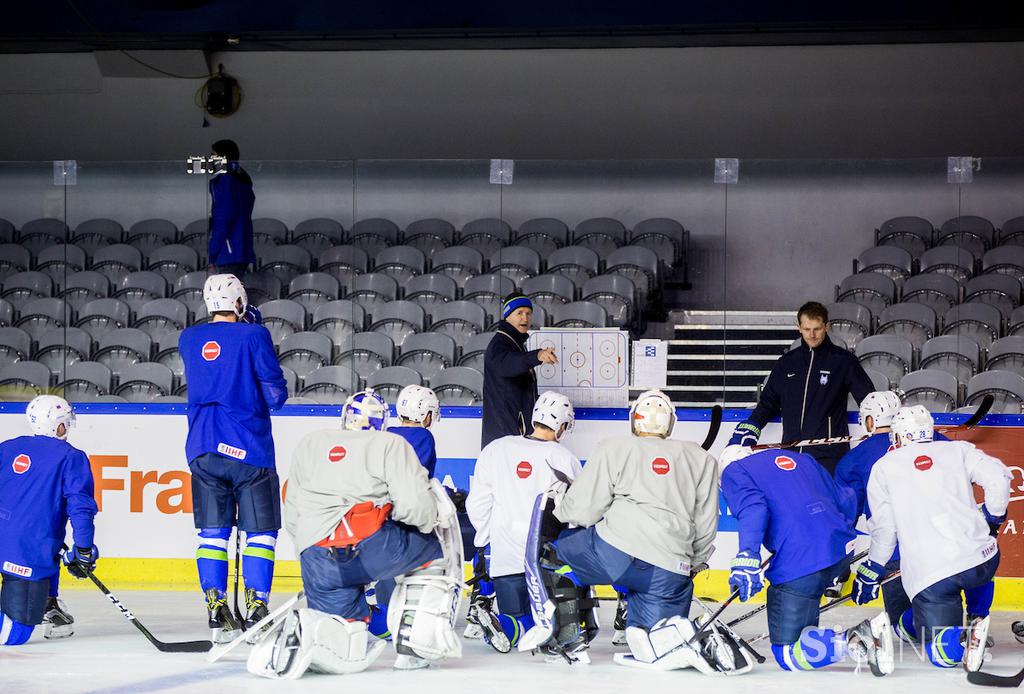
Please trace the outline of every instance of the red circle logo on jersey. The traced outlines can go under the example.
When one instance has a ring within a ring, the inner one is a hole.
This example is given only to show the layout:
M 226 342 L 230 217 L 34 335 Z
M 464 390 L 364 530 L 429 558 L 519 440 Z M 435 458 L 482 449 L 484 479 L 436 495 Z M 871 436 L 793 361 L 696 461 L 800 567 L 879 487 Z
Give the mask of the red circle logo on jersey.
M 925 471 L 929 469 L 933 466 L 933 461 L 930 457 L 923 455 L 917 457 L 914 461 L 914 465 L 918 470 Z
M 652 461 L 652 470 L 659 475 L 666 475 L 670 470 L 670 466 L 668 461 L 664 458 L 659 457 Z
M 220 356 L 221 348 L 219 344 L 215 341 L 207 341 L 202 348 L 202 357 L 208 362 L 216 359 Z
M 328 453 L 328 458 L 330 462 L 337 463 L 343 460 L 347 454 L 347 450 L 342 446 L 334 446 Z
M 12 468 L 16 474 L 22 474 L 28 471 L 31 465 L 31 460 L 29 456 L 24 454 L 20 454 L 15 457 L 12 464 Z
M 532 473 L 532 465 L 527 461 L 522 461 L 517 465 L 516 472 L 517 476 L 522 479 L 528 478 Z
M 797 468 L 796 461 L 789 457 L 785 456 L 778 456 L 775 460 L 776 466 L 782 470 L 787 471 L 791 471 Z

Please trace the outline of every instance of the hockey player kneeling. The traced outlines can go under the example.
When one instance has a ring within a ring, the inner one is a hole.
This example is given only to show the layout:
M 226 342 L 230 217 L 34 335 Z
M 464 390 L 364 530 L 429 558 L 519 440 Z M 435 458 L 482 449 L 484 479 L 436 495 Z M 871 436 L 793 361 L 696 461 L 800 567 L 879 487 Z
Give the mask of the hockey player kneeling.
M 931 663 L 949 669 L 962 663 L 967 671 L 976 671 L 982 666 L 989 622 L 987 607 L 991 600 L 972 602 L 985 604 L 985 615 L 978 615 L 963 628 L 963 593 L 988 589 L 999 565 L 998 528 L 1005 519 L 1010 495 L 1011 475 L 1002 462 L 965 441 L 935 441 L 931 414 L 922 406 L 902 407 L 893 418 L 889 435 L 893 448 L 872 467 L 867 486 L 867 501 L 872 513 L 868 523 L 871 539 L 868 559 L 859 567 L 854 586 L 854 600 L 860 605 L 877 597 L 886 563 L 899 541 L 902 581 L 911 605 L 898 621 L 902 631 L 915 640 L 922 641 Z M 984 503 L 979 511 L 971 484 L 979 485 L 984 491 Z
M 785 450 L 767 450 L 751 454 L 751 448 L 731 445 L 722 452 L 722 489 L 728 506 L 738 521 L 738 553 L 732 562 L 729 584 L 743 602 L 763 589 L 760 552 L 763 545 L 772 555 L 767 575 L 771 583 L 767 596 L 767 617 L 773 653 L 779 666 L 788 671 L 809 671 L 843 660 L 848 654 L 867 661 L 873 674 L 880 677 L 893 670 L 892 636 L 889 619 L 884 612 L 872 620 L 866 620 L 848 630 L 818 628 L 820 600 L 833 581 L 849 569 L 855 536 L 856 498 L 853 491 L 836 483 L 828 472 L 809 455 Z
M 303 437 L 294 454 L 286 496 L 284 522 L 299 552 L 308 608 L 293 611 L 252 649 L 248 662 L 249 672 L 274 679 L 298 679 L 307 669 L 335 675 L 365 671 L 387 646 L 367 630 L 371 612 L 365 597 L 365 586 L 374 581 L 395 578 L 396 589 L 387 607 L 387 622 L 398 656 L 394 667 L 401 669 L 425 668 L 430 661 L 461 656 L 461 644 L 453 628 L 461 597 L 462 550 L 456 510 L 438 482 L 429 480 L 412 447 L 401 437 L 383 431 L 388 407 L 379 395 L 368 389 L 349 397 L 342 412 L 344 430 L 322 430 Z
M 595 601 L 589 586 L 611 584 L 627 591 L 628 611 L 626 635 L 631 654 L 617 654 L 616 663 L 661 669 L 694 667 L 709 673 L 747 669 L 749 665 L 717 626 L 705 631 L 703 639 L 688 643 L 700 627 L 686 619 L 692 598 L 691 569 L 707 561 L 712 552 L 718 518 L 718 477 L 716 460 L 695 444 L 669 438 L 675 422 L 674 406 L 664 394 L 653 390 L 640 395 L 629 412 L 632 435 L 605 440 L 567 491 L 564 482 L 538 497 L 526 550 L 528 586 L 536 625 L 520 640 L 519 650 L 539 649 L 549 656 L 571 662 L 589 662 L 586 649 L 598 632 Z

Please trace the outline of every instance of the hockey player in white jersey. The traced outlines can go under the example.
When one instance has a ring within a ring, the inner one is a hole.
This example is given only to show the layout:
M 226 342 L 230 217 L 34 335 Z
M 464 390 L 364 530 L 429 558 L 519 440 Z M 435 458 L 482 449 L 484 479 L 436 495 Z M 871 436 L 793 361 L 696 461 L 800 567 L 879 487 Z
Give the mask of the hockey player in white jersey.
M 331 429 L 310 433 L 301 440 L 294 454 L 286 495 L 284 523 L 298 551 L 308 608 L 293 611 L 253 648 L 248 661 L 249 672 L 273 679 L 295 679 L 308 669 L 342 675 L 365 670 L 387 645 L 367 632 L 370 613 L 365 597 L 365 586 L 373 581 L 395 578 L 397 586 L 388 606 L 387 622 L 398 657 L 394 666 L 399 669 L 425 668 L 432 660 L 461 656 L 461 644 L 453 628 L 461 596 L 462 551 L 454 505 L 436 481 L 429 480 L 412 447 L 402 437 L 383 431 L 388 405 L 371 389 L 351 395 L 343 408 L 343 430 Z
M 861 605 L 877 597 L 886 564 L 899 541 L 901 557 L 902 582 L 912 605 L 899 620 L 910 636 L 923 642 L 930 661 L 938 667 L 954 667 L 962 662 L 967 670 L 977 670 L 982 664 L 989 620 L 988 616 L 963 628 L 963 591 L 982 586 L 992 579 L 1000 562 L 996 534 L 1007 513 L 1011 476 L 1002 462 L 965 441 L 934 441 L 933 419 L 923 406 L 902 407 L 892 419 L 890 437 L 893 448 L 872 469 L 867 488 L 867 501 L 872 513 L 869 523 L 871 542 L 868 559 L 858 569 L 854 586 L 854 600 Z M 971 485 L 976 484 L 984 490 L 984 504 L 979 510 Z
M 699 639 L 691 648 L 687 642 L 698 630 L 687 618 L 693 591 L 691 571 L 711 558 L 718 520 L 718 462 L 694 443 L 669 438 L 676 420 L 673 403 L 658 390 L 642 393 L 629 412 L 632 435 L 604 440 L 568 491 L 551 490 L 537 501 L 527 550 L 528 578 L 536 626 L 520 641 L 520 650 L 539 647 L 573 662 L 588 662 L 586 648 L 598 631 L 590 586 L 614 583 L 626 589 L 629 607 L 626 634 L 631 656 L 616 657 L 617 663 L 662 669 L 693 666 L 710 671 L 716 668 L 701 651 L 705 643 Z
M 489 543 L 491 548 L 489 576 L 494 582 L 475 594 L 469 617 L 482 628 L 485 641 L 500 652 L 508 652 L 534 624 L 526 585 L 524 557 L 531 517 L 537 496 L 545 491 L 559 473 L 568 479 L 575 479 L 581 470 L 580 461 L 558 441 L 574 425 L 575 413 L 569 398 L 550 390 L 540 395 L 532 411 L 532 431 L 528 436 L 509 435 L 491 442 L 480 453 L 471 482 L 466 508 L 472 525 L 477 529 L 475 543 L 480 552 Z M 496 596 L 499 614 L 492 612 L 492 602 Z

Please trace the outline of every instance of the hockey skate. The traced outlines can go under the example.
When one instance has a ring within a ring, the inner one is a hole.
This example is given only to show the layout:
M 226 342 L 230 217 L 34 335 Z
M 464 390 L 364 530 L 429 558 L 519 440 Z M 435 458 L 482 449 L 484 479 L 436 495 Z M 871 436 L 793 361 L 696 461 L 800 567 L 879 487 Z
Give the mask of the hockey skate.
M 497 616 L 492 609 L 493 600 L 489 598 L 482 598 L 470 605 L 469 614 L 473 617 L 475 624 L 481 628 L 483 641 L 500 653 L 507 653 L 511 651 L 512 647 L 511 641 L 505 633 Z
M 866 620 L 847 630 L 846 634 L 849 654 L 858 662 L 867 662 L 873 675 L 877 677 L 881 677 L 892 672 L 894 668 L 893 635 L 890 622 L 887 613 L 883 612 L 871 620 Z
M 246 589 L 245 595 L 247 614 L 244 620 L 243 630 L 248 632 L 258 623 L 266 617 L 269 613 L 268 605 L 266 601 L 258 597 L 256 593 L 253 589 Z M 272 625 L 268 624 L 258 630 L 251 633 L 247 633 L 246 639 L 247 643 L 252 644 L 256 643 L 262 636 L 270 630 Z
M 414 670 L 427 668 L 430 664 L 428 660 L 413 655 L 405 654 L 398 654 L 393 666 L 397 670 Z
M 970 626 L 976 622 L 985 618 L 979 615 L 974 615 L 968 614 L 967 619 L 967 625 Z M 993 637 L 990 633 L 986 638 L 986 648 L 992 648 L 996 645 Z
M 44 639 L 58 639 L 70 637 L 74 632 L 74 618 L 69 614 L 63 601 L 56 597 L 52 596 L 47 600 L 43 622 L 44 629 L 43 633 Z
M 242 634 L 241 625 L 232 613 L 224 595 L 215 588 L 211 588 L 206 591 L 208 614 L 208 624 L 211 630 L 211 639 L 214 643 L 221 644 L 230 642 Z
M 627 645 L 626 632 L 628 613 L 628 606 L 626 600 L 626 596 L 620 593 L 618 599 L 613 625 L 614 630 L 612 640 L 612 644 L 618 646 Z
M 984 663 L 988 632 L 990 625 L 990 617 L 980 618 L 975 617 L 969 624 L 967 631 L 967 642 L 964 657 L 964 667 L 967 672 L 977 672 Z

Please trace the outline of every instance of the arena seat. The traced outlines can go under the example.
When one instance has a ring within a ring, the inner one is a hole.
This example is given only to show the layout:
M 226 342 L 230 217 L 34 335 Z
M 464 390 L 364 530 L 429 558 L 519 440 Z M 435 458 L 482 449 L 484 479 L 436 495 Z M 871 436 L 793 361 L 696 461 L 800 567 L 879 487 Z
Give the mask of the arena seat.
M 391 338 L 382 333 L 369 331 L 354 334 L 349 345 L 348 349 L 341 349 L 333 361 L 334 365 L 341 365 L 350 368 L 357 376 L 365 381 L 373 373 L 381 368 L 392 365 L 395 353 L 395 347 Z
M 884 309 L 878 316 L 878 326 L 874 334 L 891 334 L 906 337 L 916 349 L 920 349 L 928 339 L 932 338 L 937 332 L 938 318 L 932 309 L 922 304 L 911 302 L 894 304 Z
M 563 221 L 552 218 L 534 218 L 521 223 L 514 237 L 514 246 L 529 248 L 535 251 L 543 258 L 568 243 L 569 233 L 568 227 Z
M 405 244 L 418 248 L 429 260 L 438 251 L 453 244 L 455 237 L 455 230 L 452 224 L 442 219 L 431 218 L 414 221 L 406 227 L 403 238 Z
M 961 383 L 966 384 L 972 376 L 980 371 L 981 357 L 981 350 L 978 344 L 974 339 L 967 336 L 951 335 L 942 335 L 931 338 L 923 345 L 920 352 L 920 368 L 938 370 L 951 374 Z
M 909 252 L 899 246 L 874 246 L 863 251 L 858 257 L 855 267 L 857 272 L 876 272 L 887 276 L 899 285 L 912 274 L 913 266 L 913 258 Z
M 364 330 L 366 321 L 364 309 L 351 301 L 342 299 L 318 305 L 313 312 L 310 330 L 325 335 L 331 339 L 335 347 L 334 351 L 336 355 L 350 344 L 354 334 Z
M 403 300 L 396 300 L 375 306 L 371 315 L 370 331 L 380 332 L 388 336 L 397 347 L 401 347 L 407 337 L 414 333 L 424 331 L 426 319 L 424 309 L 414 302 Z
M 291 244 L 305 250 L 312 255 L 317 255 L 328 248 L 344 243 L 344 228 L 336 220 L 322 217 L 305 220 L 296 225 L 292 234 Z M 309 271 L 309 265 L 307 264 L 304 271 Z
M 886 220 L 875 232 L 875 243 L 879 246 L 897 246 L 909 252 L 913 257 L 918 258 L 929 248 L 933 245 L 934 231 L 932 223 L 920 217 L 912 216 L 903 216 Z
M 302 305 L 308 314 L 319 306 L 339 299 L 341 295 L 341 290 L 338 280 L 332 275 L 322 272 L 312 272 L 299 275 L 292 279 L 288 286 L 288 299 Z
M 399 348 L 400 352 L 396 364 L 408 367 L 418 372 L 428 385 L 440 370 L 455 365 L 456 343 L 450 336 L 435 332 L 425 332 L 408 336 L 403 345 Z
M 902 286 L 901 297 L 902 302 L 913 302 L 925 305 L 933 309 L 940 317 L 960 301 L 961 287 L 957 280 L 949 275 L 932 272 L 915 275 L 907 279 Z
M 412 246 L 404 245 L 397 245 L 380 249 L 374 255 L 374 272 L 384 273 L 390 276 L 398 282 L 400 286 L 404 286 L 409 280 L 425 272 L 426 264 L 426 258 L 420 250 Z
M 927 408 L 929 412 L 953 412 L 959 404 L 960 392 L 956 377 L 944 371 L 924 369 L 906 374 L 899 382 L 899 388 L 903 393 L 903 406 L 921 405 Z
M 442 405 L 451 406 L 478 406 L 482 403 L 483 395 L 483 374 L 475 369 L 463 366 L 455 366 L 443 370 L 436 375 L 432 382 L 432 387 Z
M 511 243 L 512 239 L 512 231 L 508 223 L 498 218 L 489 217 L 474 220 L 464 225 L 459 233 L 459 246 L 471 248 L 477 251 L 485 258 L 493 256 L 497 251 Z
M 873 335 L 864 339 L 856 346 L 855 353 L 863 367 L 873 369 L 884 375 L 893 384 L 898 383 L 902 377 L 913 370 L 915 363 L 913 345 L 905 338 L 893 335 Z
M 331 363 L 334 346 L 332 340 L 327 336 L 318 332 L 307 331 L 295 333 L 287 336 L 281 342 L 278 349 L 278 360 L 282 367 L 286 367 L 293 371 L 298 378 L 304 379 L 315 370 Z
M 405 366 L 394 365 L 382 368 L 376 371 L 367 378 L 366 383 L 367 387 L 375 389 L 386 401 L 394 402 L 403 388 L 409 385 L 424 385 L 421 375 L 414 370 Z
M 989 305 L 981 303 L 962 303 L 948 311 L 943 319 L 943 334 L 965 336 L 974 339 L 982 349 L 986 349 L 999 337 L 1003 320 L 999 310 Z
M 350 233 L 350 243 L 366 252 L 368 256 L 372 258 L 385 249 L 398 243 L 400 232 L 399 228 L 393 221 L 382 218 L 369 218 L 355 222 Z
M 587 219 L 579 223 L 574 229 L 572 241 L 575 246 L 581 246 L 592 250 L 601 257 L 606 257 L 618 248 L 626 243 L 627 232 L 625 226 L 618 220 L 606 217 Z
M 988 350 L 986 362 L 986 370 L 994 370 L 1009 371 L 1024 377 L 1024 334 L 1004 337 L 992 343 Z
M 994 402 L 990 411 L 994 413 L 1009 414 L 1024 414 L 1024 377 L 1011 372 L 995 370 L 982 372 L 971 378 L 967 385 L 966 405 L 977 405 L 985 395 L 993 394 Z
M 98 341 L 100 337 L 113 330 L 127 327 L 130 319 L 130 308 L 125 302 L 114 298 L 101 298 L 86 302 L 79 310 L 75 327 L 81 328 L 91 335 L 94 341 Z
M 1021 305 L 1021 280 L 1016 276 L 998 273 L 990 273 L 976 276 L 967 282 L 964 293 L 965 302 L 976 302 L 990 305 L 998 309 L 1004 319 L 1008 319 L 1014 309 Z
M 976 263 L 974 254 L 965 248 L 953 246 L 936 246 L 923 253 L 919 260 L 919 267 L 921 273 L 934 272 L 950 276 L 962 285 L 973 276 Z

